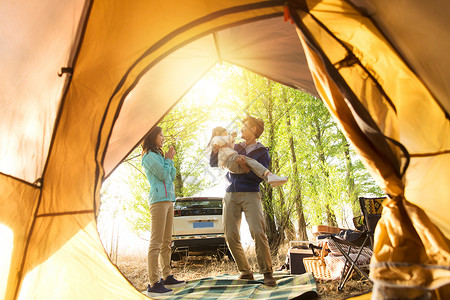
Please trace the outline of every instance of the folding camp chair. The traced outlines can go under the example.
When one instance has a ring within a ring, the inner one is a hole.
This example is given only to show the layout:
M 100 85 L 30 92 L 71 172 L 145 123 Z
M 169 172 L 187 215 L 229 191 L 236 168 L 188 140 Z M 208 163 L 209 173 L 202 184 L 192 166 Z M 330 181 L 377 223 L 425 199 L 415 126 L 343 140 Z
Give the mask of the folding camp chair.
M 362 252 L 368 250 L 373 251 L 374 237 L 374 231 L 377 223 L 381 216 L 382 206 L 382 202 L 387 197 L 368 198 L 360 197 L 359 200 L 363 217 L 364 230 L 360 236 L 356 240 L 351 241 L 335 236 L 330 237 L 345 259 L 344 267 L 342 271 L 338 290 L 341 291 L 355 269 L 372 284 L 372 282 L 366 273 L 362 269 L 363 266 L 359 266 L 357 262 Z M 357 250 L 356 256 L 351 254 L 351 252 Z

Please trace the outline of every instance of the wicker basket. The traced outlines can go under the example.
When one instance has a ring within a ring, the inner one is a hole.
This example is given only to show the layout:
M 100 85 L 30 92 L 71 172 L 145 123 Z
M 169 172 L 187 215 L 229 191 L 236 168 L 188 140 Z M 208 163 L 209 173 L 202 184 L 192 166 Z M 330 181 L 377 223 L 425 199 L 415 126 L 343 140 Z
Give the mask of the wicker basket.
M 332 279 L 331 274 L 326 265 L 322 257 L 307 257 L 307 258 L 303 258 L 303 263 L 306 271 L 309 272 L 313 273 L 314 277 L 317 279 L 330 280 Z

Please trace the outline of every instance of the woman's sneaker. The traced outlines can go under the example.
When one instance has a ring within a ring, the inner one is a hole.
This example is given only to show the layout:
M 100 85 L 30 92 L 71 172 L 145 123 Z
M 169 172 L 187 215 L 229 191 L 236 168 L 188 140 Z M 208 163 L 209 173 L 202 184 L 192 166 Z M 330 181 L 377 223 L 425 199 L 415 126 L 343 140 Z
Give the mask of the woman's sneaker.
M 268 183 L 269 183 L 271 187 L 276 187 L 281 185 L 287 182 L 288 178 L 286 177 L 281 177 L 276 175 L 272 173 L 271 173 L 267 175 L 268 179 Z
M 157 282 L 152 286 L 148 285 L 147 290 L 151 297 L 155 297 L 163 295 L 171 295 L 173 294 L 173 290 L 165 287 L 163 282 L 161 280 Z
M 162 280 L 162 281 L 165 287 L 166 286 L 172 288 L 180 287 L 186 285 L 185 281 L 182 281 L 175 279 L 173 275 L 169 275 L 165 280 Z

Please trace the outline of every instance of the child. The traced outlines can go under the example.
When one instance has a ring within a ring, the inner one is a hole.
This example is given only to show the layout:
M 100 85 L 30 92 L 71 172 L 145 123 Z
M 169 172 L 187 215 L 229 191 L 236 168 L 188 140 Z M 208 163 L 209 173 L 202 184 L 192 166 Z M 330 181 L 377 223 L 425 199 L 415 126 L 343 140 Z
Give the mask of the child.
M 237 134 L 233 131 L 230 136 L 224 127 L 215 127 L 212 132 L 212 136 L 208 146 L 218 149 L 218 164 L 220 167 L 228 169 L 231 173 L 242 174 L 252 171 L 259 177 L 270 184 L 271 187 L 279 186 L 287 182 L 288 178 L 286 177 L 280 177 L 272 173 L 257 161 L 247 156 L 243 156 L 245 159 L 245 165 L 235 160 L 240 156 L 234 149 L 234 141 Z

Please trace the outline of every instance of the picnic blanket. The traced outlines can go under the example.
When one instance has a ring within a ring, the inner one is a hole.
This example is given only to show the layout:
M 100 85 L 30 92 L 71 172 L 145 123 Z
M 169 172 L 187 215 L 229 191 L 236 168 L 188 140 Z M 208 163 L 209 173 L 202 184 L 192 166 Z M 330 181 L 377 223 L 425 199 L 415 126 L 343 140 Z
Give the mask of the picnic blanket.
M 255 280 L 241 280 L 237 279 L 238 275 L 230 275 L 226 274 L 214 277 L 211 277 L 188 281 L 186 286 L 174 289 L 174 294 L 165 296 L 152 297 L 155 299 L 281 299 L 314 299 L 318 297 L 316 283 L 312 273 L 307 273 L 299 275 L 290 275 L 287 273 L 279 273 L 275 272 L 274 276 L 277 281 L 277 287 L 268 287 L 263 284 L 263 276 L 255 273 Z M 149 295 L 146 291 L 142 293 Z

